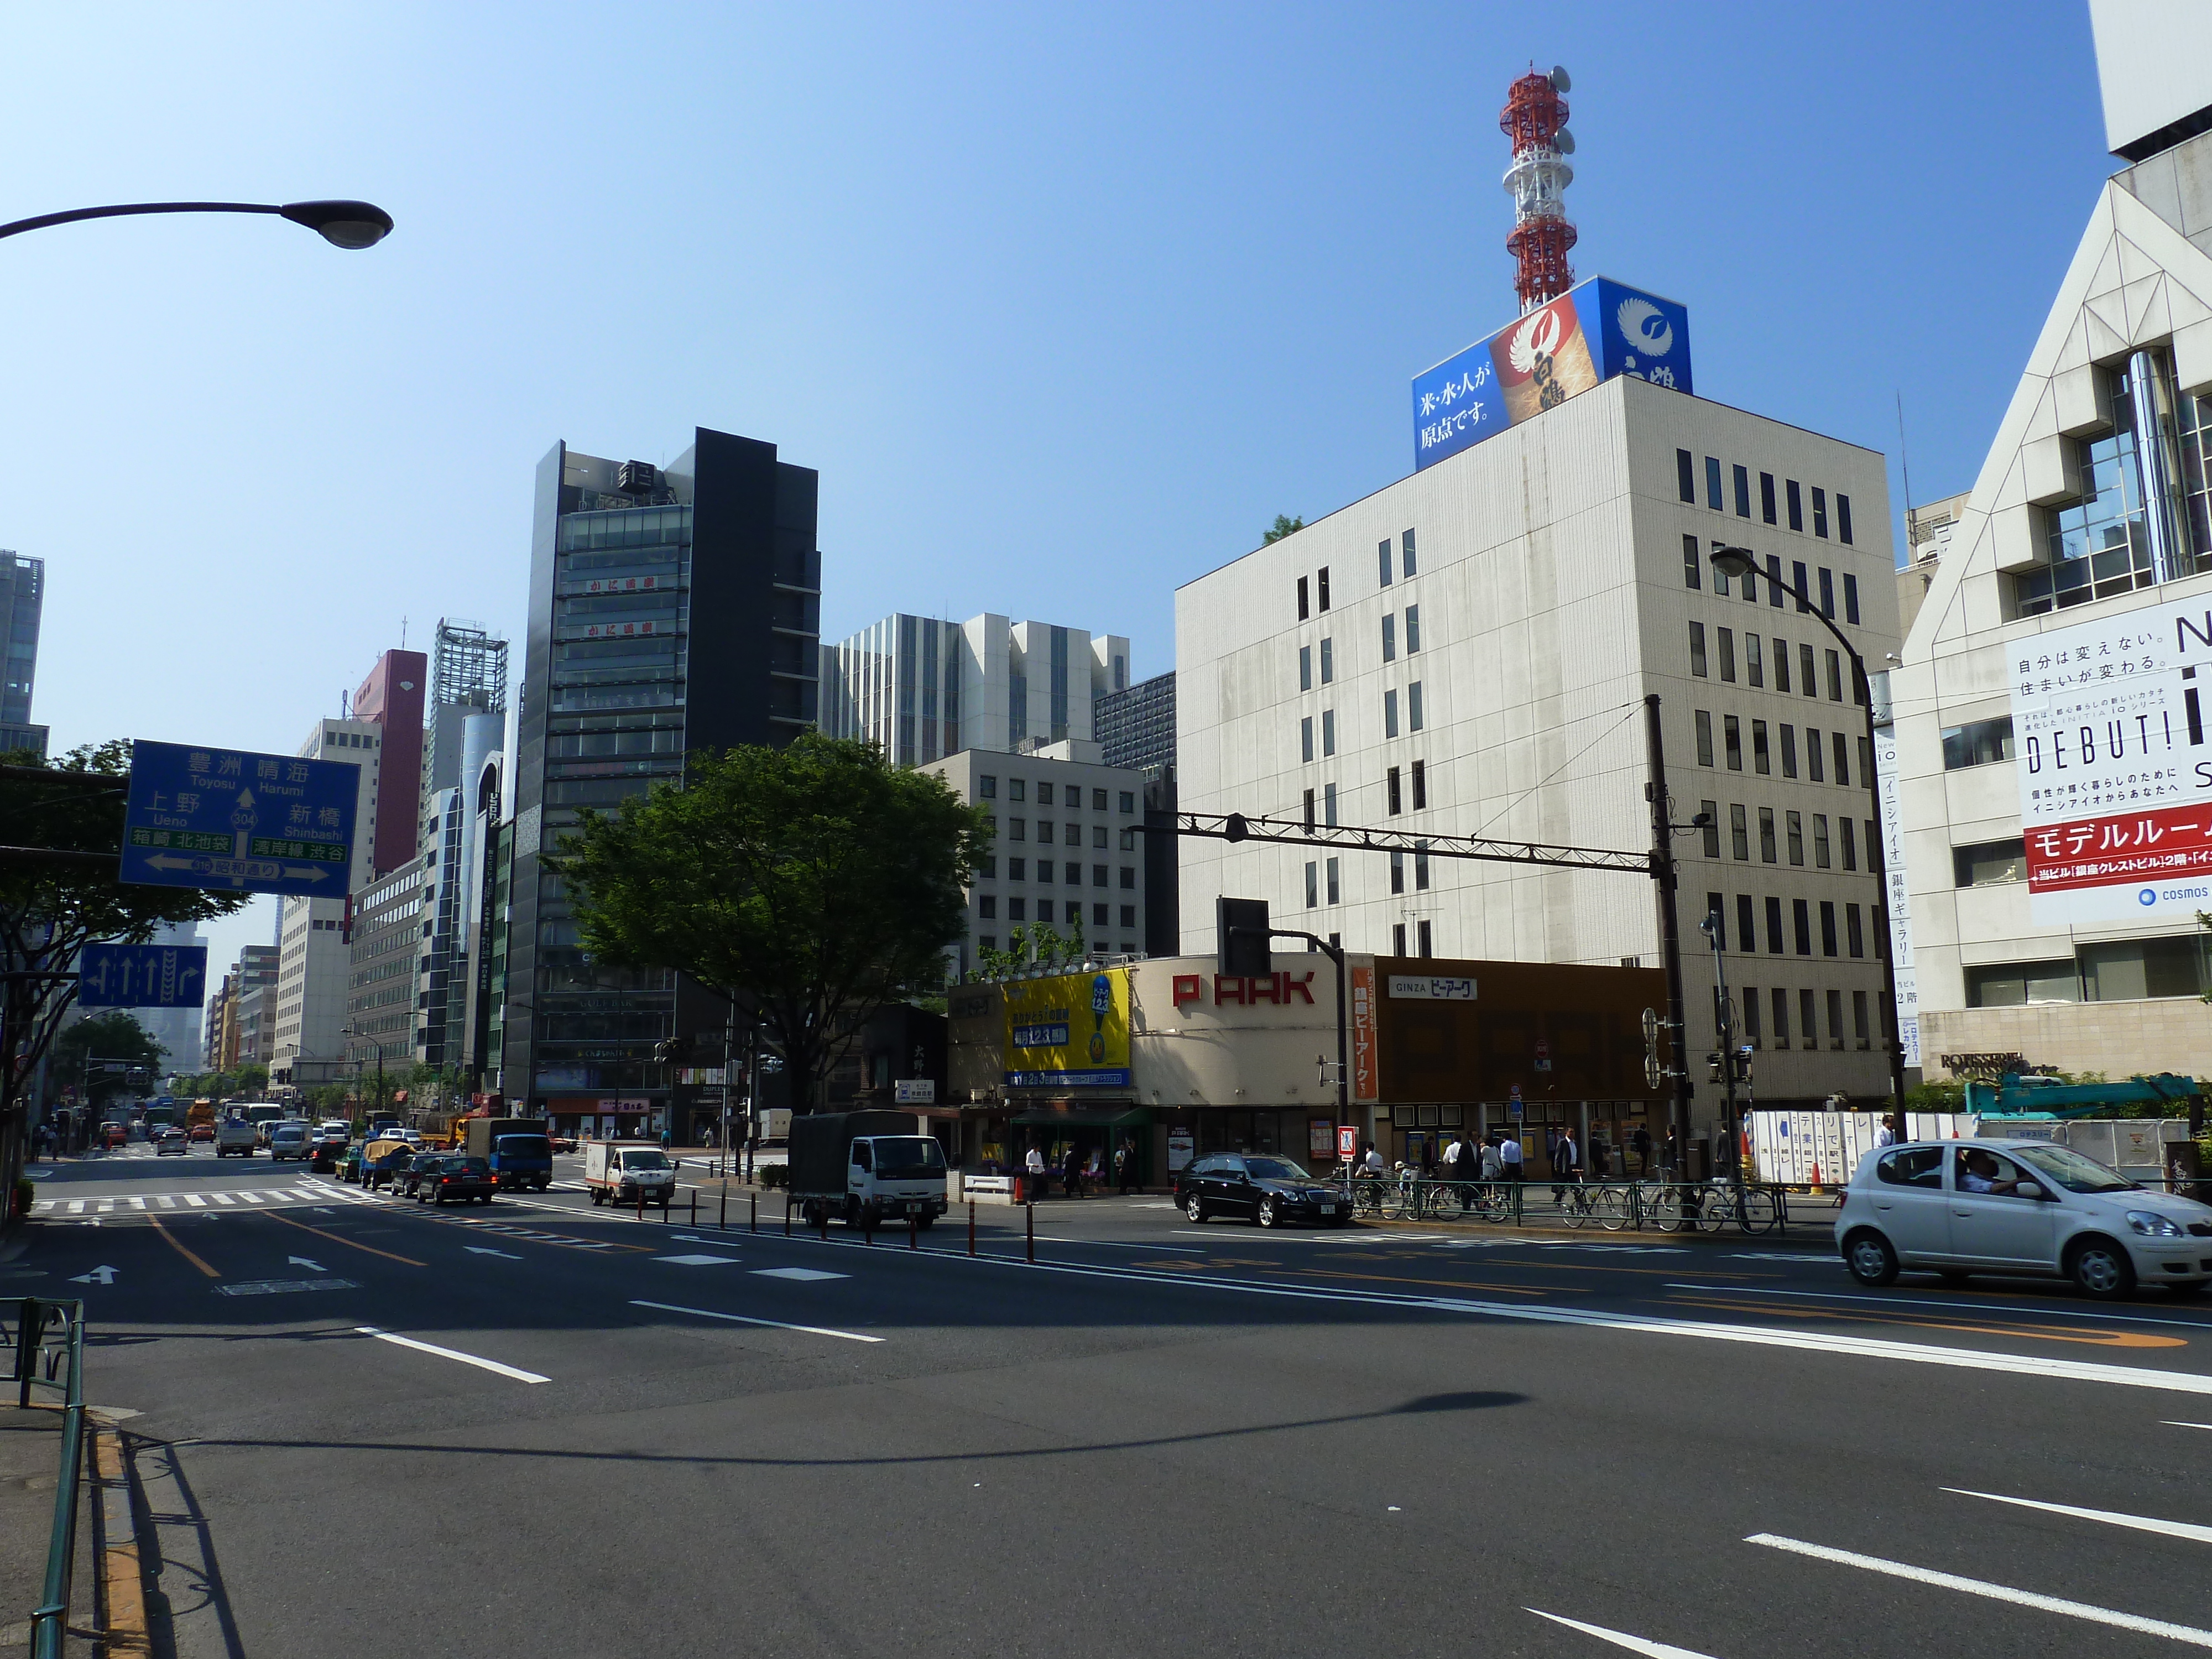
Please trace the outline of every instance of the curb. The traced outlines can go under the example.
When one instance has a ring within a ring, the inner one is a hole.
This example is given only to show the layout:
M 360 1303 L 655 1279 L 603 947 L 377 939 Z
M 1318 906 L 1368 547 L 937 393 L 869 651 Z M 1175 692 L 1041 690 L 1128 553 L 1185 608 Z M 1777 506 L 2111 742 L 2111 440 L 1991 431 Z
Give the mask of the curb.
M 1753 1243 L 1781 1247 L 1796 1247 L 1794 1252 L 1816 1259 L 1833 1259 L 1835 1252 L 1830 1244 L 1806 1243 L 1788 1235 L 1747 1234 L 1740 1231 L 1661 1232 L 1647 1229 L 1623 1229 L 1613 1232 L 1599 1227 L 1577 1229 L 1518 1226 L 1449 1220 L 1401 1221 L 1364 1218 L 1357 1219 L 1353 1225 L 1376 1230 L 1449 1231 L 1476 1237 L 1593 1242 L 1611 1239 L 1679 1242 L 1711 1248 Z
M 119 1432 L 112 1423 L 101 1423 L 94 1429 L 94 1474 L 98 1499 L 94 1512 L 97 1526 L 101 1619 L 101 1653 L 109 1659 L 120 1656 L 151 1654 L 143 1583 L 144 1564 L 137 1535 L 128 1471 Z

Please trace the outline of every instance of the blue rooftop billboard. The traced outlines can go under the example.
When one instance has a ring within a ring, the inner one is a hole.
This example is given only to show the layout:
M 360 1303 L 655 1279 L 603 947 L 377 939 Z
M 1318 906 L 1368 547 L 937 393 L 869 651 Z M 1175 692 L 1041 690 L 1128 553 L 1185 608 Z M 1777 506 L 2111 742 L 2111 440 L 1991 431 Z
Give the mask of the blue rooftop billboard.
M 1415 378 L 1412 386 L 1417 471 L 1612 378 L 1625 374 L 1693 392 L 1686 307 L 1596 276 Z

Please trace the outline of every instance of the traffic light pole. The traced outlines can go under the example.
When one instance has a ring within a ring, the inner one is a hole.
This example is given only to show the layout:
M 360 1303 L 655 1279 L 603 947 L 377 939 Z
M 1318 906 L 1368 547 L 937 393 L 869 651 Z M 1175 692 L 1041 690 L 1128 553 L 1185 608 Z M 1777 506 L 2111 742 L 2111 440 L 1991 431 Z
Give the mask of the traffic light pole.
M 1664 761 L 1660 696 L 1652 693 L 1644 698 L 1649 779 L 1647 785 L 1652 836 L 1650 871 L 1655 887 L 1663 969 L 1666 973 L 1673 1123 L 1678 1155 L 1686 1160 L 1689 1147 L 1691 1085 L 1686 1062 L 1686 1018 L 1677 904 L 1678 878 L 1672 850 L 1673 826 Z

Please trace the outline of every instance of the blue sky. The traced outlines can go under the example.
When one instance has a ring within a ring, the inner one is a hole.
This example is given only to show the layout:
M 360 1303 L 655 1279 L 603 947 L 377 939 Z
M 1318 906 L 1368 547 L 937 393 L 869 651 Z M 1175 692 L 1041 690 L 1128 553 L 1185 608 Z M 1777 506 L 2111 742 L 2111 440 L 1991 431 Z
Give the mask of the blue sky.
M 1408 380 L 1514 313 L 1498 110 L 1514 74 L 1562 62 L 1574 75 L 1576 262 L 1688 305 L 1700 394 L 1884 450 L 1894 463 L 1900 389 L 1920 498 L 1969 485 L 2102 180 L 2108 172 L 2082 0 L 1992 6 L 1477 5 L 1372 7 L 373 6 L 20 8 L 9 18 L 3 218 L 119 200 L 367 196 L 398 221 L 383 247 L 349 255 L 276 220 L 139 219 L 41 232 L 0 244 L 9 347 L 0 410 L 0 544 L 50 562 L 36 714 L 61 747 L 121 735 L 289 750 L 384 649 L 451 615 L 520 633 L 533 463 L 557 438 L 595 454 L 667 460 L 702 423 L 768 439 L 821 474 L 825 637 L 897 609 L 962 617 L 988 609 L 1130 635 L 1139 674 L 1171 667 L 1174 586 L 1248 550 L 1278 511 L 1316 517 L 1410 470 Z M 218 965 L 265 923 L 222 931 Z

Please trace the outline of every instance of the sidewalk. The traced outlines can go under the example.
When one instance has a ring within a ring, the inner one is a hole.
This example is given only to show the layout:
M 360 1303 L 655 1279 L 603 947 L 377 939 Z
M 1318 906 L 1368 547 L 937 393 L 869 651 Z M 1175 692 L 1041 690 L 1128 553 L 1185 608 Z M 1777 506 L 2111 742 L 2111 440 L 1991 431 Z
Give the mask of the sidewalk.
M 41 1602 L 57 1493 L 63 1414 L 58 1407 L 15 1408 L 15 1386 L 10 1382 L 0 1413 L 0 1650 L 28 1647 L 30 1614 Z M 79 1630 L 94 1624 L 96 1575 L 93 1569 L 88 1510 L 80 1507 L 70 1625 Z

